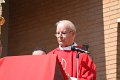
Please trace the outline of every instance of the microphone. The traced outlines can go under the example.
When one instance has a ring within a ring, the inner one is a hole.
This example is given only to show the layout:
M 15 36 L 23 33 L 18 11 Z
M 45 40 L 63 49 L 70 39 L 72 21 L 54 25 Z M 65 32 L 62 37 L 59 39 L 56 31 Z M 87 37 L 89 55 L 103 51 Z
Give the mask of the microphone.
M 75 46 L 71 46 L 71 50 L 83 53 L 88 53 L 89 55 L 89 52 L 80 48 L 78 48 Z

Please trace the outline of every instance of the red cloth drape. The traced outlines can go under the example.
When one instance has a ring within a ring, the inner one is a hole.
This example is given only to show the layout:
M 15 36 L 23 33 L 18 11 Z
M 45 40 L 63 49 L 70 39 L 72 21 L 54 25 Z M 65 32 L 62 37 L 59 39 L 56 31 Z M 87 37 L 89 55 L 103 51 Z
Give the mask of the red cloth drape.
M 0 80 L 54 80 L 56 72 L 54 71 L 56 70 L 57 56 L 55 55 L 43 55 L 39 56 L 33 55 L 35 56 L 29 55 L 31 56 L 17 56 L 5 57 L 0 59 Z M 59 80 L 60 80 L 60 78 L 56 79 Z M 56 71 L 59 72 L 61 71 Z M 57 67 L 59 67 L 58 65 Z M 57 78 L 57 75 L 56 76 Z

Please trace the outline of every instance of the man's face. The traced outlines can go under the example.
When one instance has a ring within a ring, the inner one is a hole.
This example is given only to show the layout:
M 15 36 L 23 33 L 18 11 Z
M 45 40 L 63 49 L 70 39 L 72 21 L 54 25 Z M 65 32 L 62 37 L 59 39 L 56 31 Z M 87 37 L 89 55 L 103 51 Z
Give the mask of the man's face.
M 66 47 L 72 44 L 73 44 L 74 40 L 74 37 L 75 33 L 74 32 L 70 30 L 68 26 L 64 24 L 59 24 L 57 27 L 56 31 L 56 35 L 58 43 L 61 47 Z

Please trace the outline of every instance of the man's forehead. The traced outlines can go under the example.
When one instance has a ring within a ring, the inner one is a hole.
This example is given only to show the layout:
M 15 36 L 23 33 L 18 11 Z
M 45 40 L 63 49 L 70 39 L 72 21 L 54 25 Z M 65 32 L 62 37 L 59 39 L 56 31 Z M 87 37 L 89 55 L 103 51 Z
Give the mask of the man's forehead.
M 69 25 L 65 24 L 59 24 L 57 27 L 57 29 L 63 29 L 68 30 L 70 28 Z
M 60 27 L 58 28 L 57 28 L 56 32 L 65 32 L 69 30 L 68 28 L 64 27 Z

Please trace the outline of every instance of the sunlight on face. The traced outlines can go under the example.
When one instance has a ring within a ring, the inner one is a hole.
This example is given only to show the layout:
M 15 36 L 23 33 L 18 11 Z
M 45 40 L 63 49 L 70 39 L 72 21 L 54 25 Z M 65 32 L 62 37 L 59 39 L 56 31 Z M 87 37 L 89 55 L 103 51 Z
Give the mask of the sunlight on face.
M 65 47 L 70 45 L 73 44 L 74 40 L 74 35 L 75 35 L 73 31 L 70 29 L 68 25 L 64 24 L 59 24 L 58 26 L 57 24 L 56 35 L 58 43 L 61 47 Z

